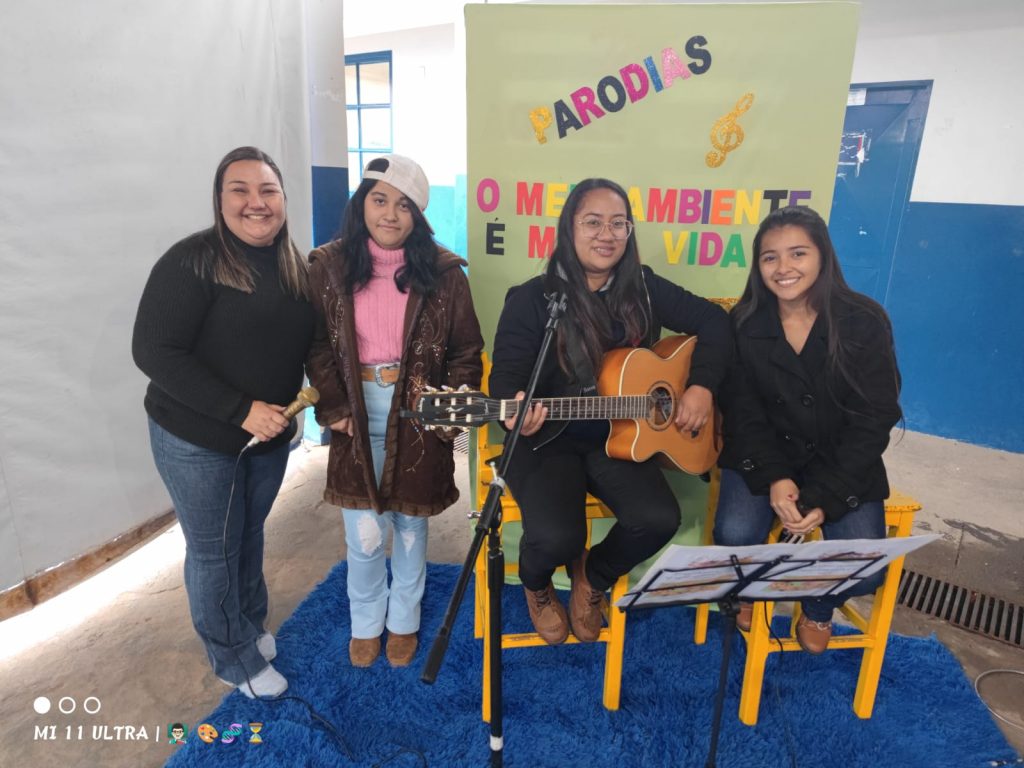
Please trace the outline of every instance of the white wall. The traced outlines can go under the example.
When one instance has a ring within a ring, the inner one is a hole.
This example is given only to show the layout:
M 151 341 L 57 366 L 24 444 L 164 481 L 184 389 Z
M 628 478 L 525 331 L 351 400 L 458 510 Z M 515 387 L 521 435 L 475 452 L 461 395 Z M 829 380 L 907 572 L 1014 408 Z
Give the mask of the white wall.
M 181 0 L 175 3 L 44 0 L 4 4 L 0 53 L 0 273 L 3 277 L 0 333 L 0 590 L 86 551 L 168 510 L 171 506 L 152 464 L 142 402 L 146 381 L 130 360 L 130 336 L 139 295 L 153 263 L 175 241 L 212 223 L 211 181 L 218 159 L 235 146 L 254 143 L 272 154 L 284 172 L 293 231 L 300 248 L 309 248 L 310 153 L 302 6 L 287 0 Z
M 1024 151 L 1019 140 L 1024 128 L 1024 101 L 1017 97 L 1017 83 L 1024 66 L 1024 0 L 863 0 L 853 75 L 853 81 L 934 80 L 934 84 L 911 199 L 917 202 L 946 202 L 1024 205 Z M 399 30 L 434 24 L 453 25 L 456 44 L 451 52 L 460 67 L 464 60 L 463 3 L 451 0 L 424 3 L 417 0 L 378 0 L 374 3 L 350 0 L 345 11 L 350 49 L 372 38 L 377 49 L 393 49 L 397 58 L 415 37 Z M 434 94 L 450 109 L 464 111 L 464 69 L 459 69 L 450 89 L 445 84 Z M 645 0 L 556 0 L 563 4 L 639 4 Z M 431 110 L 410 116 L 415 126 L 439 113 Z M 451 154 L 448 141 L 426 155 Z M 685 0 L 690 3 L 711 2 L 715 0 Z
M 311 158 L 313 165 L 340 168 L 348 166 L 344 56 L 345 52 L 342 0 L 305 0 L 308 55 L 308 76 L 310 95 Z
M 394 152 L 414 158 L 422 165 L 432 185 L 454 185 L 455 174 L 466 173 L 466 142 L 465 79 L 462 64 L 464 57 L 463 50 L 455 50 L 455 28 L 452 23 L 409 30 L 405 29 L 385 34 L 345 37 L 345 53 L 349 55 L 385 50 L 392 50 Z
M 1019 80 L 1024 67 L 1024 2 L 1020 0 L 976 0 L 970 4 L 954 0 L 869 0 L 864 3 L 853 73 L 854 82 L 873 82 L 929 79 L 934 81 L 911 198 L 915 202 L 949 202 L 983 204 L 1024 205 L 1024 149 L 1020 140 L 1024 129 L 1024 103 L 1019 96 Z

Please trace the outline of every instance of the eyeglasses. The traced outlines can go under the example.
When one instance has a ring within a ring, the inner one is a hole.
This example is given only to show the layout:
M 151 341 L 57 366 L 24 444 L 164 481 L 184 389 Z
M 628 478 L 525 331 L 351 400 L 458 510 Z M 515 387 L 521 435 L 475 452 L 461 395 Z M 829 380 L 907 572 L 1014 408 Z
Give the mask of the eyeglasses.
M 587 217 L 576 221 L 581 229 L 588 237 L 595 239 L 599 237 L 607 226 L 612 237 L 616 240 L 624 240 L 629 237 L 633 229 L 633 223 L 626 219 L 614 219 L 606 222 L 599 218 L 595 217 Z

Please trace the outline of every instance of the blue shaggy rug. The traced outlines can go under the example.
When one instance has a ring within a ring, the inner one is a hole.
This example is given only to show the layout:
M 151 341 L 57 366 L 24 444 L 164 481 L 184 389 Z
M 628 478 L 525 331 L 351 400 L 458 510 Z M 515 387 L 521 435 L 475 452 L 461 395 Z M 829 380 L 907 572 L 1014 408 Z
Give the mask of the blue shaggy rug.
M 419 682 L 422 666 L 458 575 L 456 566 L 430 565 L 419 652 L 411 668 L 391 669 L 382 655 L 370 670 L 352 669 L 347 657 L 349 626 L 343 562 L 317 587 L 279 631 L 277 668 L 291 681 L 288 693 L 304 698 L 339 734 L 343 745 L 297 701 L 253 702 L 234 692 L 203 720 L 220 734 L 211 743 L 197 738 L 198 723 L 189 724 L 188 739 L 166 764 L 174 768 L 206 766 L 413 767 L 486 766 L 489 761 L 489 726 L 481 720 L 481 643 L 472 637 L 472 589 L 462 605 L 443 667 L 434 686 Z M 1016 757 L 951 654 L 936 640 L 894 636 L 889 644 L 873 719 L 863 722 L 850 709 L 861 655 L 858 651 L 836 651 L 817 658 L 802 654 L 773 655 L 769 663 L 757 727 L 746 727 L 736 717 L 745 646 L 741 640 L 735 644 L 718 757 L 719 767 L 814 766 L 929 768 L 979 768 Z M 705 765 L 720 658 L 717 618 L 713 613 L 710 640 L 703 646 L 692 645 L 693 609 L 675 607 L 631 613 L 628 618 L 621 709 L 611 713 L 602 707 L 603 646 L 514 649 L 505 651 L 505 765 L 512 767 L 585 766 L 589 768 L 696 767 Z M 529 621 L 520 588 L 505 589 L 505 630 L 526 630 Z M 253 743 L 254 723 L 262 743 Z

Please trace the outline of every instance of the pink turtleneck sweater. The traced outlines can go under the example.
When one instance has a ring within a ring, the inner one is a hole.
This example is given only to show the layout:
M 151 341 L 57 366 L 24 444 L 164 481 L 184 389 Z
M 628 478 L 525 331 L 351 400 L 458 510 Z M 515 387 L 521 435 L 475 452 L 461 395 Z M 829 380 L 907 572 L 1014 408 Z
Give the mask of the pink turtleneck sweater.
M 395 272 L 405 263 L 404 248 L 392 250 L 382 248 L 371 237 L 367 242 L 373 265 L 372 278 L 354 295 L 355 327 L 361 364 L 365 366 L 400 361 L 403 343 L 403 327 L 408 294 L 398 291 L 394 281 Z

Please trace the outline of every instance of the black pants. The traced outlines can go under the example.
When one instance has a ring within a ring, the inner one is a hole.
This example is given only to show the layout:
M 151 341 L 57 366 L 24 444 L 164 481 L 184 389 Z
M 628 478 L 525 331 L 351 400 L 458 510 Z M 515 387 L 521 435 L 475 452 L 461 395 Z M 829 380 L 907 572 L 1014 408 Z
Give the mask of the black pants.
M 570 563 L 582 554 L 586 539 L 585 496 L 588 491 L 606 504 L 615 515 L 616 521 L 605 539 L 591 549 L 587 563 L 587 577 L 595 589 L 608 589 L 621 576 L 655 553 L 673 537 L 680 523 L 679 506 L 658 465 L 652 461 L 638 463 L 608 458 L 603 444 L 561 436 L 536 451 L 525 440 L 517 446 L 506 480 L 522 512 L 523 536 L 520 547 L 519 568 L 521 581 L 528 589 L 539 590 L 548 584 L 556 567 Z

